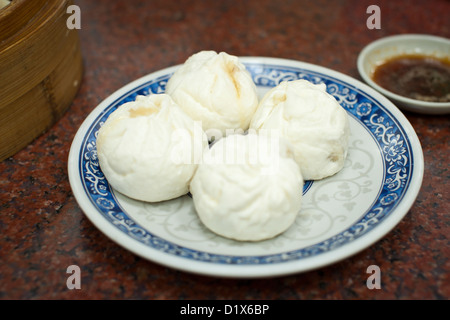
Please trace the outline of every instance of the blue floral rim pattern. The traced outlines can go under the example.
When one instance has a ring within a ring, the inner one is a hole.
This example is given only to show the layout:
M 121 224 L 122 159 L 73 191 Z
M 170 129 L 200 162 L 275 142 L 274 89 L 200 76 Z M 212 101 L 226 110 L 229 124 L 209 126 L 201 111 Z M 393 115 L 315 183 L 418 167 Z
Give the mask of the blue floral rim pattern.
M 329 94 L 334 96 L 343 108 L 369 131 L 379 147 L 383 157 L 384 167 L 382 183 L 378 198 L 356 223 L 344 231 L 326 240 L 308 247 L 283 253 L 257 256 L 239 256 L 215 254 L 192 249 L 172 243 L 149 232 L 133 221 L 122 208 L 110 188 L 99 166 L 96 149 L 96 138 L 99 129 L 111 113 L 124 103 L 135 100 L 137 95 L 146 95 L 164 92 L 166 83 L 172 74 L 167 74 L 149 81 L 127 92 L 106 107 L 90 126 L 83 140 L 79 154 L 79 173 L 85 193 L 102 216 L 116 228 L 128 236 L 156 250 L 172 255 L 203 262 L 239 265 L 256 265 L 280 263 L 312 257 L 335 249 L 353 241 L 374 229 L 394 210 L 407 191 L 411 180 L 414 161 L 410 141 L 401 125 L 383 105 L 363 91 L 343 81 L 321 73 L 301 68 L 253 63 L 245 63 L 257 86 L 272 87 L 283 81 L 302 79 L 315 83 L 325 83 Z M 306 183 L 304 191 L 305 193 L 312 183 Z

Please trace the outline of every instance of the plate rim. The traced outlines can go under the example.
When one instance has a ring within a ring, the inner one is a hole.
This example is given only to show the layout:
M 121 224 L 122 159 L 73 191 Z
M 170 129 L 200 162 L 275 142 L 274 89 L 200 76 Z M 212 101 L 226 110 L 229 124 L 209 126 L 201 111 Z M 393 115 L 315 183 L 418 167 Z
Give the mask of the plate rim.
M 73 194 L 84 215 L 92 222 L 97 229 L 115 243 L 140 257 L 158 264 L 178 270 L 202 275 L 238 278 L 255 278 L 281 276 L 300 273 L 330 265 L 353 256 L 377 242 L 393 230 L 409 211 L 416 200 L 422 184 L 424 167 L 423 153 L 419 138 L 409 121 L 395 105 L 374 89 L 358 80 L 340 72 L 321 66 L 296 60 L 280 58 L 259 56 L 245 56 L 239 57 L 242 62 L 264 65 L 273 65 L 306 69 L 310 71 L 322 73 L 345 83 L 377 100 L 388 111 L 402 127 L 411 144 L 411 152 L 415 157 L 411 171 L 412 179 L 416 183 L 410 183 L 405 195 L 409 193 L 409 197 L 404 196 L 390 216 L 381 222 L 384 228 L 376 227 L 368 232 L 370 237 L 365 234 L 356 240 L 334 249 L 315 256 L 279 263 L 258 265 L 240 265 L 220 264 L 189 259 L 187 263 L 180 265 L 186 258 L 168 254 L 147 246 L 117 229 L 106 221 L 98 211 L 91 207 L 91 201 L 85 193 L 81 181 L 77 178 L 78 170 L 79 148 L 93 120 L 98 118 L 104 111 L 106 107 L 126 93 L 149 80 L 154 79 L 172 72 L 181 66 L 180 64 L 164 68 L 146 75 L 128 83 L 111 94 L 97 105 L 88 115 L 77 130 L 70 148 L 68 162 L 68 175 Z M 348 247 L 354 247 L 351 251 Z M 95 213 L 89 212 L 94 209 Z M 402 213 L 393 214 L 398 211 Z M 412 143 L 417 141 L 417 145 Z

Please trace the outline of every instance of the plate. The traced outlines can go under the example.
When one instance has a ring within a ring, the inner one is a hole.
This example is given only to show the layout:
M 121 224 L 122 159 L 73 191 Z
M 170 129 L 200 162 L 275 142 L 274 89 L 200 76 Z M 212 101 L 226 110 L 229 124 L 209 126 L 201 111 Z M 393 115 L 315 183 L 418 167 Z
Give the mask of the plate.
M 139 256 L 162 265 L 187 272 L 218 277 L 245 278 L 271 277 L 297 273 L 323 267 L 349 257 L 370 246 L 391 231 L 407 213 L 414 202 L 421 186 L 424 166 L 421 145 L 413 128 L 400 111 L 386 98 L 361 82 L 338 72 L 318 66 L 297 61 L 266 57 L 241 57 L 256 84 L 260 97 L 272 87 L 285 80 L 305 79 L 314 83 L 325 83 L 329 92 L 349 114 L 351 131 L 348 157 L 344 167 L 338 174 L 323 180 L 305 183 L 302 209 L 292 227 L 276 238 L 259 242 L 241 242 L 223 238 L 207 230 L 198 219 L 189 194 L 170 201 L 153 204 L 133 200 L 115 191 L 110 187 L 99 166 L 96 150 L 96 138 L 99 129 L 110 114 L 122 104 L 135 99 L 137 95 L 146 95 L 164 92 L 167 81 L 179 66 L 175 66 L 150 74 L 123 87 L 99 104 L 83 122 L 73 140 L 68 161 L 69 180 L 75 197 L 80 207 L 91 222 L 102 232 L 119 245 Z
M 404 34 L 390 36 L 379 39 L 367 45 L 360 53 L 357 60 L 357 68 L 363 80 L 372 87 L 387 97 L 392 101 L 400 108 L 409 111 L 424 114 L 450 114 L 450 102 L 430 102 L 418 100 L 402 96 L 392 92 L 380 86 L 372 80 L 371 75 L 377 66 L 386 61 L 387 59 L 405 54 L 417 54 L 441 58 L 450 57 L 450 39 L 431 35 L 419 34 Z

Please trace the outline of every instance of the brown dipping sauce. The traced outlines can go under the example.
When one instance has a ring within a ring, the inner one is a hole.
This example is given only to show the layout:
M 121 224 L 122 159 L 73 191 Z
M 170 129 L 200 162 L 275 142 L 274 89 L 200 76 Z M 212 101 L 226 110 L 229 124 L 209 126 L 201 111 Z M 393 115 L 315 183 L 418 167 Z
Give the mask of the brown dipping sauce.
M 408 98 L 432 102 L 450 102 L 450 57 L 443 59 L 421 55 L 404 55 L 392 58 L 377 67 L 372 75 L 373 80 L 379 85 L 390 91 Z

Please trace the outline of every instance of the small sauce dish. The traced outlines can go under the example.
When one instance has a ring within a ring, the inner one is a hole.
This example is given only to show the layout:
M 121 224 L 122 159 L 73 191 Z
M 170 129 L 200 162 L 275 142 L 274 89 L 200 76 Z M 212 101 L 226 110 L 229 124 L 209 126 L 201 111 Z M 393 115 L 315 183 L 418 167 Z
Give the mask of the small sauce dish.
M 386 96 L 400 108 L 404 110 L 425 114 L 450 114 L 450 100 L 438 96 L 435 101 L 421 95 L 417 98 L 402 94 L 395 88 L 381 85 L 373 79 L 376 71 L 387 63 L 397 60 L 404 63 L 414 64 L 416 69 L 406 74 L 393 74 L 394 80 L 397 75 L 399 79 L 398 87 L 408 84 L 416 90 L 418 86 L 424 88 L 426 83 L 435 83 L 440 80 L 439 88 L 442 95 L 442 90 L 447 91 L 448 86 L 450 67 L 450 40 L 446 38 L 431 35 L 413 34 L 405 34 L 386 37 L 375 41 L 366 46 L 360 53 L 357 60 L 357 68 L 363 80 L 382 94 Z M 392 72 L 400 72 L 399 66 L 391 68 Z M 450 93 L 447 92 L 447 98 Z

